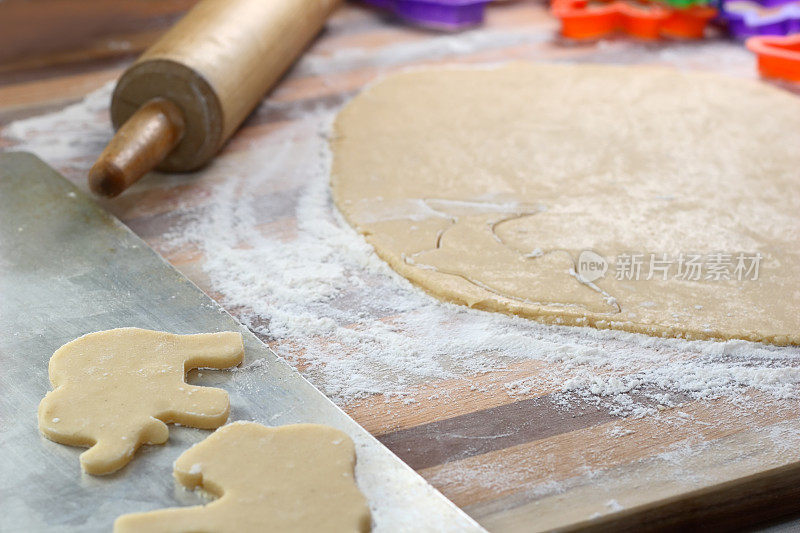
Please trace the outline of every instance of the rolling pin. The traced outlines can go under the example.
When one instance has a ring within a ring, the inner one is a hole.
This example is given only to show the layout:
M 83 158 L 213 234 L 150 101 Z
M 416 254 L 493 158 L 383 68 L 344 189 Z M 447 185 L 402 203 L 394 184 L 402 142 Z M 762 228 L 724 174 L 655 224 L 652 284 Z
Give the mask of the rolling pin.
M 91 190 L 100 195 L 115 197 L 153 168 L 165 171 L 192 171 L 210 160 L 321 29 L 339 0 L 202 0 L 122 74 L 114 90 L 110 109 L 112 122 L 117 132 L 90 171 L 88 178 Z

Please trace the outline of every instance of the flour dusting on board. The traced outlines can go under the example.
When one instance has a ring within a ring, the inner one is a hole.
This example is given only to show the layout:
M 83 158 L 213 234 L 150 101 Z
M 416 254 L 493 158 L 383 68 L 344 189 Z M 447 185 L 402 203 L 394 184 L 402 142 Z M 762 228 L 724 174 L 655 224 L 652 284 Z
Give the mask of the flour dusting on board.
M 23 141 L 22 145 L 13 148 L 33 152 L 46 160 L 52 165 L 64 166 L 76 163 L 82 166 L 93 161 L 87 158 L 87 154 L 99 154 L 105 146 L 113 132 L 108 115 L 108 107 L 114 83 L 109 83 L 92 92 L 83 100 L 52 113 L 11 123 L 3 132 L 6 136 Z
M 171 237 L 171 246 L 194 245 L 202 248 L 208 260 L 203 265 L 213 287 L 222 293 L 223 302 L 279 353 L 300 368 L 312 382 L 341 404 L 376 393 L 416 400 L 417 387 L 432 380 L 453 379 L 506 369 L 519 362 L 534 359 L 544 363 L 535 374 L 503 383 L 509 396 L 524 396 L 535 391 L 550 391 L 555 401 L 568 408 L 574 400 L 595 403 L 619 415 L 646 415 L 690 399 L 721 398 L 747 406 L 745 392 L 759 391 L 777 399 L 793 398 L 800 384 L 799 350 L 738 341 L 716 342 L 667 339 L 590 329 L 547 326 L 525 319 L 467 309 L 435 300 L 395 274 L 339 216 L 330 199 L 327 174 L 328 154 L 324 135 L 332 117 L 322 111 L 284 129 L 245 156 L 224 161 L 226 179 L 212 193 L 219 201 Z M 290 198 L 297 225 L 264 219 L 263 211 L 279 203 L 267 196 L 242 196 L 238 191 L 270 191 L 286 180 L 293 184 L 290 192 L 281 191 L 279 202 Z M 254 235 L 254 225 L 263 229 Z
M 292 123 L 277 126 L 269 133 L 242 149 L 229 149 L 208 168 L 194 176 L 171 177 L 160 184 L 192 184 L 212 199 L 198 209 L 183 208 L 178 231 L 150 243 L 167 254 L 198 249 L 206 259 L 201 265 L 207 281 L 197 281 L 216 295 L 226 307 L 340 405 L 378 393 L 410 403 L 436 397 L 424 385 L 444 379 L 467 380 L 471 395 L 499 389 L 511 399 L 549 394 L 558 407 L 595 404 L 617 416 L 646 416 L 693 399 L 721 400 L 749 409 L 753 395 L 779 402 L 796 397 L 800 384 L 800 350 L 795 347 L 776 347 L 739 341 L 719 342 L 674 340 L 590 329 L 547 326 L 525 319 L 478 311 L 436 301 L 393 272 L 339 216 L 330 199 L 326 134 L 335 111 L 321 103 L 317 109 L 291 110 Z M 18 148 L 32 150 L 76 179 L 91 165 L 91 156 L 98 154 L 109 134 L 105 108 L 110 88 L 105 86 L 80 103 L 55 113 L 14 123 L 2 133 Z M 255 117 L 266 122 L 287 111 L 286 103 L 265 103 Z M 487 373 L 509 374 L 497 387 L 478 382 Z M 325 70 L 311 59 L 301 62 L 301 70 Z M 346 62 L 359 62 L 357 54 Z M 519 375 L 518 368 L 533 369 Z

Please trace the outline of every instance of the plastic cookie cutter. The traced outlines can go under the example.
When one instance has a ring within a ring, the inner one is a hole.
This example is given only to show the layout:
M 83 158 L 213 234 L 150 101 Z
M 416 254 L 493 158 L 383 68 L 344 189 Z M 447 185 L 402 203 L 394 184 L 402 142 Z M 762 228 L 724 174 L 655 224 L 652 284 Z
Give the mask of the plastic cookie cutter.
M 708 22 L 716 16 L 716 9 L 704 5 L 694 4 L 686 8 L 678 9 L 662 4 L 653 2 L 631 1 L 554 0 L 550 11 L 561 20 L 561 34 L 565 37 L 573 39 L 596 39 L 620 32 L 643 40 L 656 40 L 662 37 L 668 37 L 682 39 L 698 39 L 703 37 Z
M 670 15 L 661 25 L 660 32 L 663 37 L 679 39 L 702 39 L 705 35 L 705 31 L 709 22 L 717 16 L 718 11 L 714 8 L 707 5 L 697 3 L 683 8 L 672 8 Z
M 410 24 L 428 28 L 451 31 L 458 30 L 479 25 L 483 22 L 485 7 L 489 0 L 363 0 L 366 5 L 389 11 Z
M 763 77 L 780 79 L 795 82 L 800 82 L 800 33 L 786 37 L 774 36 L 759 36 L 749 38 L 746 42 L 746 47 L 757 55 L 759 72 Z
M 727 26 L 729 32 L 734 38 L 743 40 L 751 36 L 764 35 L 787 35 L 800 32 L 800 2 L 796 1 L 776 0 L 761 0 L 757 1 L 743 0 L 722 0 L 720 6 L 721 13 L 720 18 Z

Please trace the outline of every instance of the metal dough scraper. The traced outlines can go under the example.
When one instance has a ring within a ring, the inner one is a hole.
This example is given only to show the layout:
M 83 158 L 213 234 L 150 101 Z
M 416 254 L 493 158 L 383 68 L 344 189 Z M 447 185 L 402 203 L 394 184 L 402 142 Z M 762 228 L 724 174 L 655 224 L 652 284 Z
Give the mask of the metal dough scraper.
M 28 153 L 0 153 L 0 531 L 109 531 L 115 518 L 121 514 L 205 502 L 200 496 L 176 486 L 172 476 L 172 463 L 186 448 L 210 435 L 210 431 L 170 426 L 170 439 L 166 445 L 142 446 L 129 466 L 110 476 L 96 477 L 81 473 L 78 456 L 84 449 L 57 444 L 41 437 L 37 427 L 37 404 L 49 389 L 48 362 L 55 348 L 88 332 L 128 326 L 182 333 L 241 331 L 245 341 L 245 363 L 233 371 L 193 371 L 188 378 L 191 383 L 225 388 L 231 395 L 231 420 L 253 420 L 269 426 L 302 422 L 326 424 L 347 432 L 357 444 L 357 482 L 371 504 L 375 531 L 483 531 L 479 526 L 358 425 L 205 294 L 163 260 L 124 225 L 98 207 L 62 176 Z

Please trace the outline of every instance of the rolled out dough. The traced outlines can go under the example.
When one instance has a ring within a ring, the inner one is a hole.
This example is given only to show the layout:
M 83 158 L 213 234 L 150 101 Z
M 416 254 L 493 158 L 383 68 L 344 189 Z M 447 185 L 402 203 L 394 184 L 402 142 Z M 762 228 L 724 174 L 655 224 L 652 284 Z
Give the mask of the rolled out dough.
M 108 474 L 125 466 L 141 444 L 160 444 L 167 441 L 169 433 L 166 423 L 178 423 L 195 428 L 214 429 L 226 423 L 229 412 L 229 398 L 227 392 L 217 388 L 188 385 L 184 381 L 186 371 L 199 367 L 226 368 L 242 363 L 243 345 L 241 333 L 232 332 L 180 335 L 135 328 L 120 328 L 85 335 L 62 346 L 52 356 L 49 363 L 49 374 L 54 390 L 47 393 L 39 405 L 38 418 L 40 431 L 49 439 L 62 444 L 91 447 L 79 456 L 82 468 L 90 474 Z
M 329 532 L 358 533 L 370 530 L 370 511 L 354 480 L 355 452 L 353 441 L 344 433 L 331 427 L 311 424 L 301 424 L 270 428 L 251 422 L 237 422 L 223 427 L 182 454 L 174 464 L 174 475 L 181 484 L 190 489 L 200 487 L 218 499 L 204 506 L 174 508 L 121 516 L 115 521 L 114 533 L 186 533 L 204 531 L 219 533 L 299 532 Z
M 351 101 L 336 118 L 332 141 L 333 159 L 331 180 L 334 200 L 346 218 L 394 269 L 439 298 L 482 309 L 512 313 L 554 324 L 583 325 L 686 338 L 738 338 L 782 344 L 800 344 L 800 98 L 759 82 L 647 67 L 514 64 L 499 68 L 455 68 L 401 73 L 376 84 Z

